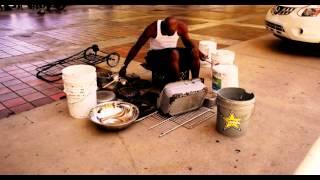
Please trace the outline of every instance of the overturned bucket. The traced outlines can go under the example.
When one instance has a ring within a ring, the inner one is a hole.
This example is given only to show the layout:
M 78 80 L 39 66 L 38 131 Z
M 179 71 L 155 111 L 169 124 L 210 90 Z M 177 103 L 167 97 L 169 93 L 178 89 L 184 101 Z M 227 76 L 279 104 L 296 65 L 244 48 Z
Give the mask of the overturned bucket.
M 217 120 L 216 127 L 218 132 L 224 135 L 233 137 L 243 135 L 247 131 L 248 123 L 249 125 L 249 120 L 254 110 L 255 98 L 254 93 L 247 93 L 244 89 L 235 87 L 225 88 L 221 89 L 217 92 L 218 96 L 217 97 Z

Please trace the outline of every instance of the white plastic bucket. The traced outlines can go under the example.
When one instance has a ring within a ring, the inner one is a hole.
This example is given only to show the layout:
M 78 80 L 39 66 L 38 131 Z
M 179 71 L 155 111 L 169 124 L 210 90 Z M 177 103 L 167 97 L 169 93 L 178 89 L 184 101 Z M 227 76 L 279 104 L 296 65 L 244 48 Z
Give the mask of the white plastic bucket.
M 235 53 L 233 51 L 221 49 L 219 50 L 217 50 L 216 53 L 212 53 L 211 56 L 211 61 L 213 65 L 219 65 L 217 64 L 224 65 L 230 65 L 234 64 L 235 57 Z
M 74 65 L 67 67 L 62 70 L 62 76 L 64 84 L 64 92 L 66 93 L 69 111 L 70 115 L 75 118 L 79 119 L 83 119 L 88 117 L 90 110 L 96 106 L 97 104 L 96 92 L 97 88 L 96 75 L 96 68 L 92 66 L 88 65 Z
M 199 49 L 206 57 L 207 55 L 207 57 L 210 62 L 212 54 L 215 54 L 217 50 L 217 43 L 213 41 L 205 40 L 203 40 L 199 42 Z
M 230 87 L 239 87 L 238 72 L 238 67 L 235 65 L 216 65 L 212 67 L 212 87 L 213 91 L 216 91 L 223 88 Z

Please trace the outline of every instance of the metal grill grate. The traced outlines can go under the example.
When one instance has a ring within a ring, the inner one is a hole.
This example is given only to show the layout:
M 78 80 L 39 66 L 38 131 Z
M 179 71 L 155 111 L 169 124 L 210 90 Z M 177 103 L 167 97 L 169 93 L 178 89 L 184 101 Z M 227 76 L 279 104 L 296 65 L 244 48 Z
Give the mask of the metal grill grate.
M 201 107 L 201 108 L 195 111 L 194 111 L 180 115 L 171 117 L 162 115 L 158 112 L 153 113 L 147 116 L 140 119 L 139 121 L 141 120 L 145 120 L 150 121 L 152 125 L 149 129 L 149 130 L 154 129 L 152 130 L 160 131 L 160 133 L 159 137 L 161 137 L 177 129 L 182 126 L 188 129 L 191 129 L 199 125 L 210 118 L 214 117 L 216 114 L 212 109 L 205 107 Z

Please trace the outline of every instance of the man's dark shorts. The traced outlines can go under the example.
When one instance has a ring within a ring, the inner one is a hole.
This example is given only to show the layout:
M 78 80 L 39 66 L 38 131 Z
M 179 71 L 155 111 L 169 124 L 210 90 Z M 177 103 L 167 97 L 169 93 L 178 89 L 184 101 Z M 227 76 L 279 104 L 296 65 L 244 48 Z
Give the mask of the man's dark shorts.
M 165 71 L 169 70 L 170 61 L 169 56 L 170 58 L 170 54 L 174 49 L 178 51 L 179 53 L 180 65 L 180 69 L 181 71 L 190 70 L 192 63 L 193 57 L 192 52 L 192 48 L 166 48 L 168 49 L 156 50 L 151 50 L 148 52 L 146 57 L 145 57 L 147 65 L 153 71 Z

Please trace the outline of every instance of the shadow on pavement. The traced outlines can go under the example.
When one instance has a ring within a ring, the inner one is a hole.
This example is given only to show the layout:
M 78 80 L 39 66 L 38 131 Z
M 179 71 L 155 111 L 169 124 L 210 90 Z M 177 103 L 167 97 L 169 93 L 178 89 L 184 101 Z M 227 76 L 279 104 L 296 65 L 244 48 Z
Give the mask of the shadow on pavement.
M 320 57 L 320 42 L 319 44 L 311 43 L 307 43 L 295 41 L 278 39 L 273 42 L 274 43 L 269 44 L 271 49 L 276 52 L 284 53 L 289 54 L 300 56 L 311 57 Z

